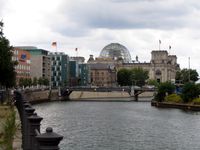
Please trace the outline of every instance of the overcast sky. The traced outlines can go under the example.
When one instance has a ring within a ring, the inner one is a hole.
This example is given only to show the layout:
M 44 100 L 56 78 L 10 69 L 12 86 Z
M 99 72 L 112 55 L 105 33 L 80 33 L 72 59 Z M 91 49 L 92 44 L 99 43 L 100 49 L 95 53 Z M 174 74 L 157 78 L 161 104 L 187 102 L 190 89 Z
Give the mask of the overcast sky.
M 133 59 L 138 55 L 140 61 L 144 61 L 149 62 L 151 58 L 151 51 L 159 48 L 159 40 L 161 40 L 161 49 L 166 50 L 171 54 L 175 54 L 178 58 L 178 62 L 182 68 L 189 68 L 188 58 L 190 57 L 190 65 L 192 69 L 196 69 L 200 73 L 199 57 L 200 53 L 200 1 L 196 0 L 0 0 L 0 18 L 2 18 L 5 26 L 4 31 L 5 35 L 10 41 L 12 46 L 34 46 L 52 51 L 56 51 L 50 46 L 53 41 L 57 41 L 57 51 L 61 51 L 72 56 L 76 56 L 75 48 L 78 48 L 78 54 L 88 59 L 89 55 L 92 54 L 96 57 L 98 57 L 100 52 L 107 44 L 115 42 L 122 44 L 129 50 Z M 171 50 L 169 51 L 169 45 L 171 45 Z

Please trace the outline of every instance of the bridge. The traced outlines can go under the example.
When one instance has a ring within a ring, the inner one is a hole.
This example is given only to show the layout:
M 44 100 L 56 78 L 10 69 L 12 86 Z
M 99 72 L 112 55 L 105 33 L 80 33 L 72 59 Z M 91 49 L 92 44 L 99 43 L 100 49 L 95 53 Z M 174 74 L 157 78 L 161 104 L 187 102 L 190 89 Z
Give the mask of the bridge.
M 138 97 L 141 93 L 150 91 L 153 92 L 155 91 L 155 88 L 149 87 L 144 87 L 132 86 L 116 87 L 100 87 L 92 86 L 94 87 L 82 86 L 76 86 L 72 87 L 66 87 L 62 89 L 61 90 L 61 96 L 64 97 L 69 100 L 70 98 L 69 99 L 70 94 L 74 91 L 83 91 L 100 92 L 110 92 L 114 91 L 123 92 L 121 91 L 129 93 L 130 96 L 135 98 L 133 99 L 136 101 L 138 101 Z

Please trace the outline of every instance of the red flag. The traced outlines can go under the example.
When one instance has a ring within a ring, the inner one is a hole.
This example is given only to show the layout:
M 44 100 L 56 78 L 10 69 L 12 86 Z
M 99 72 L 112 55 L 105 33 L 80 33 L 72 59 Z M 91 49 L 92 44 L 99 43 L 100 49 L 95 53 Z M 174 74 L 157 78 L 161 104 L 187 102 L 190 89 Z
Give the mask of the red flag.
M 55 47 L 57 46 L 57 42 L 52 42 L 52 46 Z

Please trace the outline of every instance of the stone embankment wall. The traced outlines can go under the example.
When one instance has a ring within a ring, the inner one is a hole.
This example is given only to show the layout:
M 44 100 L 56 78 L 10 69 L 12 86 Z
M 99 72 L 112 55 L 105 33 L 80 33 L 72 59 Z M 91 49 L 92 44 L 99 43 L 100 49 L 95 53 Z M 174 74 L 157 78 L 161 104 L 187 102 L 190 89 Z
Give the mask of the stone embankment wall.
M 76 92 L 72 92 L 70 96 L 70 99 L 88 99 L 103 98 L 128 98 L 131 96 L 126 92 L 114 92 L 116 91 L 112 92 L 88 92 L 74 91 Z M 154 93 L 152 92 L 147 92 L 140 94 L 139 97 L 153 97 Z
M 85 92 L 79 91 L 75 91 L 70 94 L 70 99 L 73 100 L 77 100 L 93 99 L 98 98 L 96 99 L 103 98 L 128 98 L 131 96 L 126 92 L 91 92 L 83 91 Z M 62 97 L 59 97 L 58 90 L 52 90 L 50 94 L 49 90 L 45 90 L 47 91 L 31 91 L 25 92 L 25 98 L 31 102 L 32 103 L 38 103 L 46 101 L 49 101 L 62 100 Z M 139 97 L 153 97 L 154 92 L 146 92 L 141 94 L 140 93 Z
M 53 90 L 52 89 L 51 94 L 49 90 L 44 90 L 46 91 L 27 91 L 24 93 L 25 99 L 31 102 L 32 103 L 38 103 L 46 101 L 57 100 L 59 100 L 58 91 L 59 90 Z

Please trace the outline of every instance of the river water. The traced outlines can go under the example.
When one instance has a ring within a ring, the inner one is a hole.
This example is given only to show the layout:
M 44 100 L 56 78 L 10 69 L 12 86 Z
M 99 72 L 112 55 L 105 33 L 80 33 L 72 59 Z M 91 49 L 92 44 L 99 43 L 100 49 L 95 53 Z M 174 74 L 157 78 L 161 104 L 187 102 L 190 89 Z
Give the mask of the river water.
M 43 117 L 42 126 L 42 132 L 44 132 L 45 128 L 49 126 L 53 127 L 54 131 L 64 136 L 64 139 L 61 141 L 60 146 L 61 150 L 200 150 L 200 113 L 196 112 L 188 112 L 176 109 L 162 109 L 151 107 L 150 102 L 53 102 L 51 103 L 46 103 L 35 105 L 34 106 L 38 115 Z

